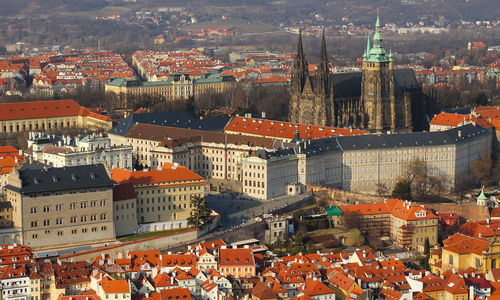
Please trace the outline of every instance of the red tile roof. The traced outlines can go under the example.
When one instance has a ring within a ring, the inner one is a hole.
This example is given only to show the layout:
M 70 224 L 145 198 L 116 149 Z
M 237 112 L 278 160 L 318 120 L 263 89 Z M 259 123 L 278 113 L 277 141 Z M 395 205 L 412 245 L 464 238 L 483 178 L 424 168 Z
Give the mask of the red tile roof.
M 16 264 L 23 263 L 32 262 L 33 260 L 32 250 L 29 246 L 9 244 L 0 244 L 0 265 Z
M 306 279 L 305 283 L 298 288 L 298 291 L 302 293 L 311 297 L 315 296 L 331 294 L 332 294 L 336 293 L 331 289 L 325 285 L 319 280 L 318 280 L 311 278 L 310 279 Z
M 135 199 L 136 195 L 132 186 L 130 183 L 122 183 L 124 184 L 119 184 L 113 187 L 113 202 L 125 200 Z
M 255 266 L 255 262 L 253 254 L 251 249 L 241 248 L 236 249 L 219 249 L 219 266 Z
M 329 278 L 330 283 L 339 288 L 345 292 L 349 290 L 354 283 L 355 285 L 355 281 L 342 273 L 343 272 L 336 272 L 333 276 Z
M 99 282 L 99 283 L 103 290 L 106 294 L 119 294 L 117 293 L 123 294 L 130 293 L 130 288 L 129 284 L 127 280 L 110 280 L 106 278 L 100 281 Z
M 142 300 L 192 300 L 192 297 L 190 293 L 188 288 L 175 288 L 171 289 L 166 289 L 150 294 L 149 298 L 145 298 Z
M 472 253 L 476 254 L 481 255 L 484 251 L 489 249 L 489 241 L 485 239 L 481 238 L 477 238 L 466 236 L 460 233 L 456 233 L 443 241 L 444 245 L 443 249 L 454 253 L 461 254 Z
M 339 206 L 339 209 L 342 210 L 343 214 L 346 215 L 350 214 L 365 215 L 388 214 L 389 212 L 388 206 L 384 202 L 378 201 L 374 203 L 363 204 L 349 205 L 343 206 Z
M 112 169 L 112 179 L 119 183 L 127 182 L 133 185 L 138 184 L 167 183 L 196 181 L 198 183 L 203 182 L 204 178 L 187 168 L 180 165 L 175 165 L 171 163 L 167 163 L 162 166 L 162 170 L 158 169 L 146 171 L 130 171 L 118 168 Z
M 161 256 L 160 262 L 160 266 L 165 267 L 173 267 L 177 266 L 182 267 L 191 267 L 196 266 L 197 261 L 196 256 L 197 255 L 191 254 L 166 254 Z
M 251 118 L 236 116 L 225 126 L 225 132 L 250 134 L 265 137 L 270 137 L 284 139 L 292 139 L 295 137 L 295 133 L 298 129 L 300 138 L 305 139 L 312 139 L 325 138 L 333 136 L 343 136 L 362 135 L 366 133 L 364 130 L 350 129 L 312 125 L 300 124 L 263 119 Z
M 0 120 L 4 121 L 7 120 L 30 119 L 50 118 L 55 117 L 82 116 L 88 116 L 107 121 L 112 121 L 108 117 L 88 112 L 88 110 L 80 106 L 73 100 L 56 100 L 52 101 L 21 102 L 13 103 L 4 103 L 0 104 Z

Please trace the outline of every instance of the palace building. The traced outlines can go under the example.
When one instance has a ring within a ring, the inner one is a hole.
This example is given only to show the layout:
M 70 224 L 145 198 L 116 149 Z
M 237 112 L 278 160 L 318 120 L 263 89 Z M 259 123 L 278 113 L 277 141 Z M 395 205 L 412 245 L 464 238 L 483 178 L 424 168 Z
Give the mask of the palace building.
M 112 121 L 109 117 L 92 112 L 79 105 L 73 100 L 67 100 L 42 101 L 30 102 L 6 103 L 0 104 L 0 134 L 5 133 L 14 133 L 28 131 L 51 131 L 69 128 L 84 128 L 94 130 L 110 130 L 112 127 Z

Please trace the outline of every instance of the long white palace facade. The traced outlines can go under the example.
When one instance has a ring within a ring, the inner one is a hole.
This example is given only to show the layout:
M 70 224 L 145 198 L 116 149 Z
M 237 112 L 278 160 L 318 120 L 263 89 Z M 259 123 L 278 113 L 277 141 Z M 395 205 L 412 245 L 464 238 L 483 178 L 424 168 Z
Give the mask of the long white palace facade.
M 295 146 L 273 152 L 261 150 L 253 152 L 243 160 L 243 192 L 248 198 L 267 199 L 296 192 L 296 185 L 319 184 L 340 188 L 346 190 L 364 192 L 375 192 L 380 185 L 384 185 L 391 191 L 398 180 L 406 173 L 408 163 L 417 159 L 425 161 L 431 174 L 438 175 L 445 180 L 446 188 L 452 189 L 465 182 L 476 180 L 470 166 L 471 162 L 480 159 L 482 151 L 491 151 L 492 139 L 491 131 L 470 124 L 440 132 L 426 132 L 383 135 L 367 135 L 336 137 L 315 140 L 297 141 Z

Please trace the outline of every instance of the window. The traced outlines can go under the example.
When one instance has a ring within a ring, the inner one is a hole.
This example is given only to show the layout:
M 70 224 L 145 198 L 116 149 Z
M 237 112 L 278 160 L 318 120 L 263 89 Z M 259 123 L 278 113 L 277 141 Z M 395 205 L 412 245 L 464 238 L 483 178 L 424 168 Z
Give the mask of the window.
M 451 255 L 449 255 L 449 264 L 453 264 L 453 256 Z
M 58 225 L 62 224 L 62 218 L 56 218 L 56 224 Z
M 87 208 L 88 202 L 86 201 L 82 202 L 81 203 L 81 208 Z
M 85 216 L 81 216 L 81 222 L 86 222 L 87 220 L 87 216 L 83 215 Z
M 45 220 L 43 221 L 44 225 L 45 226 L 49 226 L 50 224 L 50 220 Z
M 55 210 L 57 211 L 61 211 L 62 209 L 62 204 L 58 204 L 55 206 Z
M 43 207 L 43 212 L 49 212 L 50 211 L 50 207 L 51 206 L 47 205 Z
M 75 209 L 76 209 L 76 202 L 72 202 L 74 203 L 70 203 L 70 210 Z
M 37 207 L 31 207 L 30 212 L 33 213 L 37 213 Z
M 58 236 L 62 236 L 63 235 L 63 231 L 58 231 L 57 234 Z

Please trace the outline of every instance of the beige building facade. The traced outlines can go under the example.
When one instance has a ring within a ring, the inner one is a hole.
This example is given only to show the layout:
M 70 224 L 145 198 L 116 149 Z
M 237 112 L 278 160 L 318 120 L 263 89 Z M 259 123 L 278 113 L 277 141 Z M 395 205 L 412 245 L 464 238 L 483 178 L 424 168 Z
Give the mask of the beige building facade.
M 451 190 L 465 182 L 475 181 L 476 179 L 470 167 L 471 162 L 480 159 L 482 153 L 485 149 L 491 151 L 492 144 L 491 131 L 469 124 L 464 126 L 441 132 L 425 132 L 384 135 L 370 135 L 339 137 L 298 142 L 293 148 L 284 149 L 273 152 L 262 152 L 243 160 L 243 174 L 248 173 L 247 181 L 243 180 L 243 190 L 248 196 L 265 199 L 286 194 L 286 185 L 298 183 L 305 184 L 322 184 L 352 191 L 374 193 L 381 184 L 391 191 L 398 180 L 405 174 L 409 163 L 418 159 L 425 162 L 430 173 L 443 179 L 445 188 Z M 274 192 L 266 194 L 256 188 L 270 185 Z M 275 164 L 274 168 L 265 167 L 255 172 L 257 165 L 270 165 Z M 290 178 L 283 178 L 283 174 L 288 174 Z
M 25 102 L 0 104 L 0 133 L 13 133 L 29 131 L 50 131 L 59 130 L 67 128 L 84 128 L 92 130 L 110 130 L 112 127 L 112 121 L 109 117 L 94 113 L 79 105 L 73 100 L 57 100 L 53 101 Z
M 203 177 L 184 167 L 177 164 L 166 164 L 156 170 L 134 171 L 129 171 L 121 169 L 112 169 L 113 179 L 119 183 L 128 183 L 132 185 L 137 198 L 137 217 L 138 223 L 159 223 L 168 221 L 185 220 L 192 215 L 194 209 L 191 203 L 191 198 L 196 196 L 201 197 L 205 197 L 206 182 Z M 164 229 L 173 229 L 173 222 L 171 228 Z
M 176 163 L 189 169 L 204 177 L 241 182 L 243 177 L 242 172 L 243 159 L 251 152 L 263 148 L 270 151 L 282 144 L 273 139 L 258 137 L 253 137 L 222 133 L 155 125 L 137 124 L 124 136 L 109 134 L 113 145 L 127 145 L 132 147 L 133 153 L 139 164 L 155 169 L 167 163 Z
M 21 243 L 36 248 L 83 244 L 111 241 L 115 239 L 115 232 L 113 222 L 113 183 L 103 165 L 77 166 L 75 167 L 13 170 L 9 178 L 9 182 L 6 188 L 7 192 L 6 196 L 13 206 L 13 225 L 22 231 Z
M 119 100 L 119 105 L 123 107 L 128 107 L 137 99 L 145 95 L 156 97 L 160 97 L 167 101 L 180 100 L 185 100 L 191 97 L 195 97 L 207 93 L 221 93 L 232 89 L 237 85 L 234 77 L 230 75 L 225 75 L 217 73 L 207 73 L 196 79 L 191 78 L 188 74 L 171 74 L 166 81 L 150 81 L 128 80 L 121 78 L 112 78 L 105 83 L 105 92 L 113 93 L 117 95 Z

